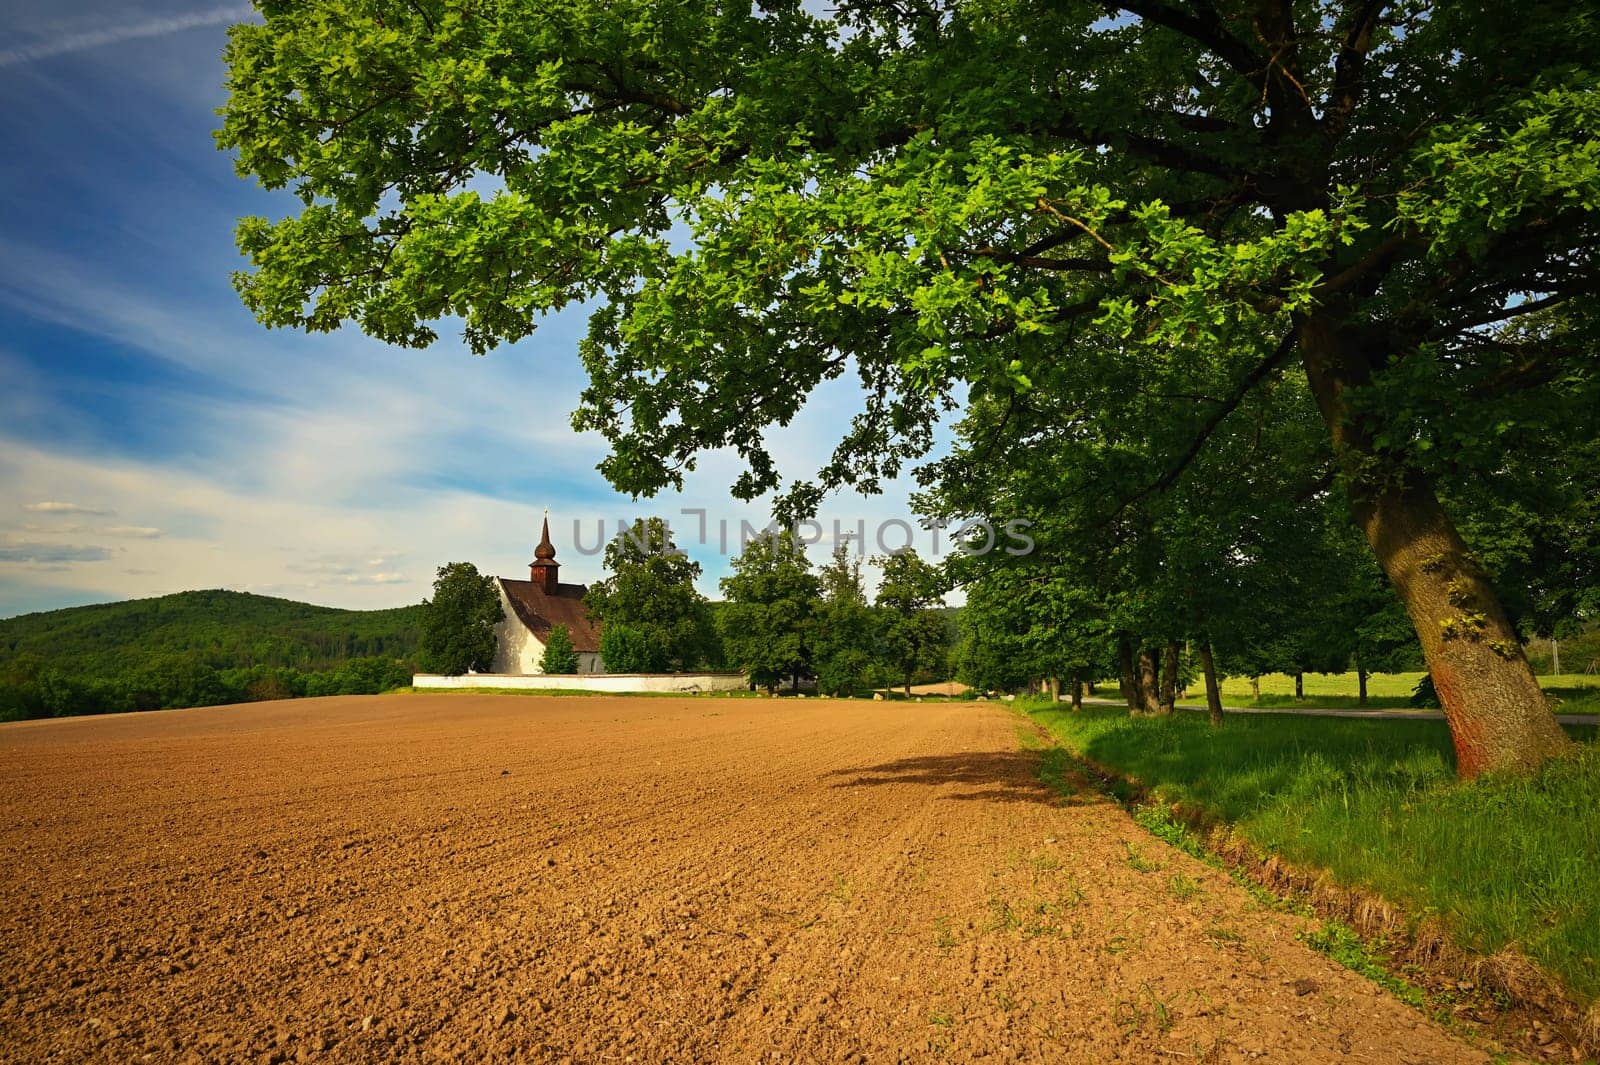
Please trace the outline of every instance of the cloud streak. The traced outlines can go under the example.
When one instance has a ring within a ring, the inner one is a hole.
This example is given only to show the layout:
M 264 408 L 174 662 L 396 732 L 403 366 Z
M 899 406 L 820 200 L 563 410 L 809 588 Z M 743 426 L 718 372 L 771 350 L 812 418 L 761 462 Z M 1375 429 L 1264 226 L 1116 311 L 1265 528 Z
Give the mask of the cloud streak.
M 104 527 L 101 531 L 107 535 L 141 539 L 157 539 L 163 535 L 163 530 L 155 527 L 124 525 L 112 525 Z
M 42 501 L 33 503 L 24 504 L 22 509 L 29 512 L 52 514 L 106 515 L 113 513 L 107 510 L 63 501 Z
M 73 562 L 103 561 L 112 557 L 112 552 L 104 547 L 49 544 L 33 542 L 22 542 L 9 544 L 0 544 L 0 562 L 52 565 Z
M 0 69 L 71 53 L 147 38 L 159 37 L 191 29 L 229 24 L 250 18 L 254 13 L 250 5 L 231 5 L 192 13 L 63 36 L 26 45 L 0 50 Z

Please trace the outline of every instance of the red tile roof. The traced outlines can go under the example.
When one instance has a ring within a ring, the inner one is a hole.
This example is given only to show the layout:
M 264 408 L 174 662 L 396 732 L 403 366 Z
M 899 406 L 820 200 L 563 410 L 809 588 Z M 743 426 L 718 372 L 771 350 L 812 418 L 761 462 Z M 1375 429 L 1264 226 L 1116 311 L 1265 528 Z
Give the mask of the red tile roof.
M 531 581 L 499 578 L 506 595 L 519 619 L 541 642 L 545 642 L 550 631 L 556 624 L 564 624 L 569 629 L 575 651 L 598 653 L 600 649 L 599 624 L 589 618 L 583 600 L 587 585 L 559 583 L 554 594 L 547 594 L 541 586 Z

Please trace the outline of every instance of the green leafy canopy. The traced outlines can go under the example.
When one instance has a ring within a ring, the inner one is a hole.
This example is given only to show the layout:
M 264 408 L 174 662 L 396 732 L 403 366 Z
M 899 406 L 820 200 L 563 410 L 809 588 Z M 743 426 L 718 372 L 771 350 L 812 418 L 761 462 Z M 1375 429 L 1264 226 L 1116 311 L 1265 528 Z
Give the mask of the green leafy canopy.
M 359 0 L 300 5 L 262 0 L 264 24 L 235 27 L 228 50 L 230 96 L 218 142 L 237 153 L 239 170 L 300 197 L 297 215 L 241 222 L 238 241 L 253 265 L 237 285 L 263 322 L 326 331 L 349 321 L 391 343 L 429 344 L 441 319 L 457 316 L 474 351 L 530 334 L 543 313 L 583 300 L 595 308 L 582 352 L 591 380 L 574 423 L 608 438 L 607 478 L 629 493 L 677 486 L 701 449 L 730 446 L 747 461 L 734 491 L 750 498 L 781 483 L 760 429 L 789 421 L 818 382 L 853 372 L 863 384 L 863 407 L 815 484 L 794 484 L 797 506 L 840 482 L 870 487 L 931 445 L 934 418 L 959 398 L 1041 387 L 1049 376 L 1093 376 L 1106 352 L 1130 348 L 1152 373 L 1211 363 L 1236 379 L 1265 357 L 1281 365 L 1293 345 L 1277 346 L 1297 315 L 1336 304 L 1396 356 L 1450 343 L 1487 319 L 1510 316 L 1527 291 L 1542 299 L 1592 286 L 1597 167 L 1596 19 L 1571 5 L 1310 0 L 1085 3 L 1014 0 L 843 1 L 825 17 L 791 0 L 766 3 L 423 0 L 403 7 Z

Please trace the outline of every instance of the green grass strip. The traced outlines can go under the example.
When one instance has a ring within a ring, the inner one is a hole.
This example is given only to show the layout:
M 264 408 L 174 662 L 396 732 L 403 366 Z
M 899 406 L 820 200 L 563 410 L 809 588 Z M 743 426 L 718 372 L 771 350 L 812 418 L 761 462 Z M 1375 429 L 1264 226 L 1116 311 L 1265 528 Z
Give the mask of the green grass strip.
M 1459 944 L 1486 953 L 1514 946 L 1555 975 L 1586 1005 L 1600 997 L 1600 744 L 1589 742 L 1533 778 L 1487 778 L 1468 784 L 1457 783 L 1448 732 L 1443 722 L 1250 716 L 1233 716 L 1214 730 L 1199 715 L 1181 714 L 1168 719 L 1133 719 L 1121 710 L 1093 708 L 1079 713 L 1047 704 L 1029 704 L 1024 708 L 1070 751 L 1139 782 L 1154 799 L 1193 805 L 1234 826 L 1251 844 L 1301 867 L 1326 869 L 1343 884 L 1374 891 L 1416 917 L 1435 914 Z M 1324 933 L 1325 942 L 1311 944 L 1331 954 L 1353 948 L 1338 933 Z M 1587 741 L 1595 734 L 1590 727 L 1570 730 Z

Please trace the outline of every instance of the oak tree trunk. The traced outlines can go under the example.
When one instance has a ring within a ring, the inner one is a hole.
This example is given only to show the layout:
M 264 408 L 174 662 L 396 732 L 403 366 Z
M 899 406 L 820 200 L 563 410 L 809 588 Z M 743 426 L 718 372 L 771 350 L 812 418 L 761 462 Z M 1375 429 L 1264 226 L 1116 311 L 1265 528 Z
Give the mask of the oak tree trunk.
M 1174 712 L 1177 697 L 1176 692 L 1179 664 L 1180 647 L 1177 641 L 1169 641 L 1164 655 L 1160 691 L 1159 708 L 1162 715 L 1169 715 Z
M 1368 705 L 1368 674 L 1366 670 L 1358 668 L 1358 706 L 1364 707 Z
M 1296 700 L 1303 700 L 1304 696 L 1303 677 L 1303 672 L 1296 672 L 1294 676 L 1294 696 Z
M 1137 675 L 1130 643 L 1126 637 L 1121 637 L 1118 644 L 1118 656 L 1121 675 L 1121 685 L 1123 694 L 1131 715 L 1138 715 L 1142 710 L 1142 700 L 1139 695 Z
M 1160 715 L 1161 709 L 1158 689 L 1157 662 L 1160 650 L 1142 649 L 1139 655 L 1138 666 L 1138 675 L 1142 712 L 1151 716 Z
M 1208 640 L 1199 644 L 1199 651 L 1204 677 L 1209 722 L 1213 725 L 1223 724 L 1223 711 L 1218 680 L 1215 668 L 1213 652 L 1210 644 Z
M 1081 711 L 1083 706 L 1084 684 L 1080 677 L 1075 675 L 1072 679 L 1071 684 L 1071 707 L 1073 711 Z
M 1251 676 L 1249 681 L 1252 691 L 1252 697 L 1254 701 L 1259 702 L 1260 698 L 1260 680 L 1259 676 Z
M 1488 770 L 1532 770 L 1572 745 L 1547 705 L 1506 612 L 1484 569 L 1470 554 L 1426 476 L 1414 470 L 1369 472 L 1379 460 L 1370 444 L 1370 430 L 1349 416 L 1344 389 L 1370 381 L 1371 367 L 1365 352 L 1326 315 L 1312 315 L 1299 325 L 1299 340 L 1308 378 L 1338 454 L 1352 473 L 1350 493 L 1353 516 L 1404 604 L 1418 637 L 1453 739 L 1459 775 L 1467 779 Z

